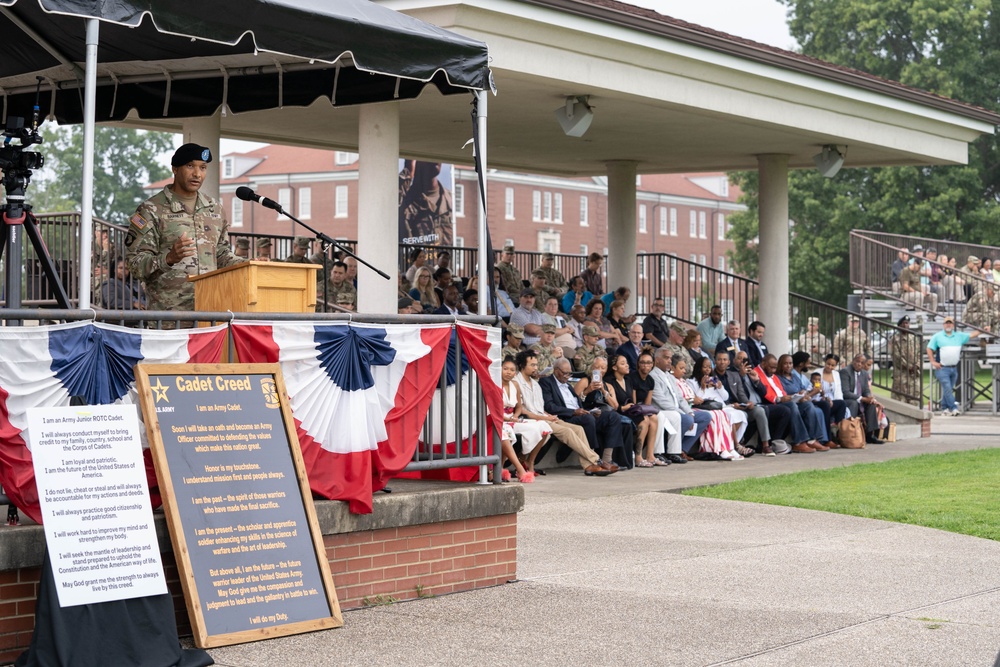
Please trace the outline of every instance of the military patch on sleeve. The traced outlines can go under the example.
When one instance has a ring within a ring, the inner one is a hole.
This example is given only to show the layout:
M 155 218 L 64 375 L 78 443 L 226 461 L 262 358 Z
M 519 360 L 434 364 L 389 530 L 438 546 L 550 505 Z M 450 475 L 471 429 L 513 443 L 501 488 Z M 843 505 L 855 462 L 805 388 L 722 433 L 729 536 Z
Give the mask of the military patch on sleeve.
M 125 241 L 125 245 L 130 248 L 137 239 L 137 235 L 135 231 L 131 227 L 126 236 Z
M 142 230 L 148 223 L 146 219 L 137 211 L 130 219 L 130 224 L 138 230 Z

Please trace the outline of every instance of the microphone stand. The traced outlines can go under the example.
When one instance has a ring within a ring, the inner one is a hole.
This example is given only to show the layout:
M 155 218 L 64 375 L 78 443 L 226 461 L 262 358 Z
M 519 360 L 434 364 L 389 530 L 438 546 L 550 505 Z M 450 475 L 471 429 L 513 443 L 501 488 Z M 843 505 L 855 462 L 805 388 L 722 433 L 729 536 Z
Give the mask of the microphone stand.
M 364 260 L 332 238 L 308 225 L 286 211 L 278 204 L 274 209 L 280 214 L 289 218 L 302 227 L 311 232 L 323 243 L 323 254 L 324 276 L 323 284 L 324 288 L 324 313 L 328 304 L 329 256 L 328 251 L 330 247 L 334 247 L 347 255 L 356 259 L 359 263 L 364 265 L 385 279 L 390 281 L 390 276 Z

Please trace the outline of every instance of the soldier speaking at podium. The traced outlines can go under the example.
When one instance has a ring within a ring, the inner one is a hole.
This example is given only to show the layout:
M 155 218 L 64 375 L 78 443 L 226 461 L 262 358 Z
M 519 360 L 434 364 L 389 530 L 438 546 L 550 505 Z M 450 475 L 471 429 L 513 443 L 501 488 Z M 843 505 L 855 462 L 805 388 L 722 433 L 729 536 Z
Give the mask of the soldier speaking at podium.
M 145 281 L 148 310 L 194 310 L 194 286 L 186 278 L 244 261 L 232 252 L 228 237 L 229 225 L 221 203 L 199 192 L 213 157 L 209 149 L 189 142 L 177 149 L 171 160 L 173 181 L 160 192 L 140 204 L 130 221 L 126 242 L 127 249 L 126 262 L 132 275 Z

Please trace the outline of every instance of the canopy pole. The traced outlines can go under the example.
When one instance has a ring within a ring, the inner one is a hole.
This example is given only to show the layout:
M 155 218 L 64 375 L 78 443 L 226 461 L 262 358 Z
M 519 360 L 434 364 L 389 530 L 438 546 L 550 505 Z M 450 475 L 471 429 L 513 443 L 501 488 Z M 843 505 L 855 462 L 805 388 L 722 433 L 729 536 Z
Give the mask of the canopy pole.
M 486 90 L 480 90 L 475 93 L 477 99 L 476 112 L 476 121 L 478 128 L 478 140 L 474 147 L 478 154 L 478 162 L 480 166 L 480 191 L 478 215 L 478 263 L 479 293 L 478 315 L 484 316 L 488 314 L 488 305 L 493 292 L 487 288 L 491 285 L 492 273 L 491 263 L 492 259 L 489 252 L 487 217 L 486 209 L 487 129 L 487 111 L 488 95 Z M 485 474 L 480 477 L 485 479 Z
M 99 19 L 88 19 L 86 23 L 86 54 L 84 110 L 83 163 L 82 198 L 81 204 L 80 239 L 79 309 L 91 308 L 92 277 L 93 209 L 96 99 L 97 65 L 97 53 L 99 38 Z

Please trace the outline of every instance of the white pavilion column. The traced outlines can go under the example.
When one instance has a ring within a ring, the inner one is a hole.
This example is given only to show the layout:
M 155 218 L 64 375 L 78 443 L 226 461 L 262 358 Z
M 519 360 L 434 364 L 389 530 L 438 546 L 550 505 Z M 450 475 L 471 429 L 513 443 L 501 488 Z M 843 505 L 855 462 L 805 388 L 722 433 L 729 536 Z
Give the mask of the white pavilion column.
M 759 184 L 759 262 L 758 319 L 766 326 L 765 341 L 771 353 L 778 355 L 788 353 L 790 348 L 788 336 L 789 314 L 789 226 L 788 203 L 788 155 L 759 155 L 758 160 Z M 748 324 L 744 322 L 744 333 Z
M 628 312 L 634 312 L 637 304 L 636 277 L 636 189 L 637 163 L 632 161 L 610 161 L 606 163 L 608 176 L 608 255 L 605 286 L 605 291 L 612 291 L 621 286 L 628 286 L 632 295 L 627 308 Z
M 220 142 L 221 126 L 221 112 L 217 110 L 212 117 L 192 118 L 186 119 L 183 123 L 183 143 L 196 143 L 210 149 L 212 153 L 213 161 L 201 188 L 202 192 L 215 199 L 219 199 L 219 187 L 221 168 Z
M 361 264 L 358 268 L 358 312 L 374 314 L 395 314 L 397 310 L 398 268 L 398 182 L 399 138 L 399 102 L 384 103 L 360 105 L 359 110 L 358 240 L 358 256 L 389 275 L 390 279 L 386 280 Z

